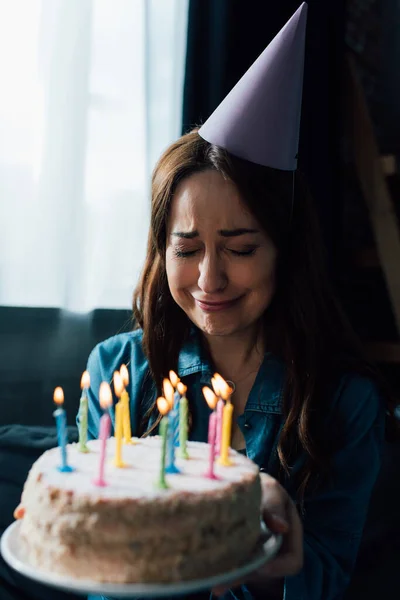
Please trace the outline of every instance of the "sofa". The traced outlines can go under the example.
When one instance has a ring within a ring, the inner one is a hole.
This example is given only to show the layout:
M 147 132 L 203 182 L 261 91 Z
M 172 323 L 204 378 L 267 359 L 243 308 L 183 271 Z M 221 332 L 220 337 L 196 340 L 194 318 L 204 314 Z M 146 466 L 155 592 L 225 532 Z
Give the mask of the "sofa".
M 63 385 L 68 416 L 70 442 L 77 439 L 75 419 L 80 397 L 79 383 L 81 374 L 85 367 L 88 354 L 97 342 L 117 333 L 132 328 L 128 311 L 97 311 L 88 315 L 77 315 L 51 309 L 32 309 L 0 308 L 0 535 L 13 520 L 13 512 L 19 501 L 25 479 L 32 464 L 43 451 L 58 444 L 53 419 L 52 391 L 56 385 Z M 345 600 L 368 600 L 400 598 L 398 571 L 400 560 L 400 442 L 386 444 L 381 472 L 371 500 L 369 514 L 353 578 Z M 77 597 L 34 584 L 15 574 L 0 558 L 0 600 L 70 600 Z

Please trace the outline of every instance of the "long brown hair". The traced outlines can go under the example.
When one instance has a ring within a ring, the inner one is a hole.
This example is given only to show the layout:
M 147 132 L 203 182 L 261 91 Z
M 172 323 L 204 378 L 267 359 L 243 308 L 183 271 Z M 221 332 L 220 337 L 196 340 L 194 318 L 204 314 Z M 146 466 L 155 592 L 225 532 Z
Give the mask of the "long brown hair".
M 284 172 L 260 166 L 232 156 L 224 150 L 204 141 L 195 130 L 183 136 L 165 151 L 155 168 L 152 180 L 151 222 L 146 259 L 142 275 L 134 296 L 134 314 L 138 328 L 142 328 L 144 350 L 148 358 L 151 373 L 160 394 L 162 380 L 171 368 L 176 369 L 179 352 L 190 327 L 190 320 L 172 299 L 167 282 L 165 261 L 167 222 L 174 192 L 179 182 L 193 174 L 209 169 L 216 170 L 235 184 L 248 208 L 275 244 L 278 252 L 276 293 L 263 318 L 267 347 L 271 347 L 284 361 L 287 367 L 287 375 L 283 398 L 284 423 L 277 450 L 281 467 L 288 473 L 293 459 L 301 451 L 305 451 L 307 459 L 299 480 L 299 487 L 301 496 L 312 475 L 327 469 L 333 450 L 332 441 L 328 442 L 322 424 L 327 411 L 328 389 L 335 381 L 336 376 L 348 369 L 378 379 L 374 369 L 362 356 L 362 350 L 337 302 L 326 273 L 317 218 L 301 173 Z M 394 408 L 388 399 L 388 411 L 393 414 Z M 154 405 L 150 412 L 157 411 Z

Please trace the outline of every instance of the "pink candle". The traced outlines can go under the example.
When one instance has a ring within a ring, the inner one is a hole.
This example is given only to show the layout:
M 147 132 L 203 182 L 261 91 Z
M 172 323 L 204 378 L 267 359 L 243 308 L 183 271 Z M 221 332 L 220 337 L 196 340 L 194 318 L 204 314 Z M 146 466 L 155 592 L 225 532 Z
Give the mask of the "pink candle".
M 211 479 L 217 479 L 214 470 L 214 466 L 216 443 L 215 445 L 216 440 L 217 420 L 217 415 L 215 411 L 213 411 L 210 416 L 209 421 L 209 431 L 208 435 L 210 447 L 209 464 L 209 468 L 205 476 Z
M 106 483 L 104 479 L 104 468 L 105 464 L 106 452 L 107 439 L 109 438 L 111 429 L 111 419 L 109 414 L 104 414 L 100 420 L 100 429 L 99 438 L 101 441 L 100 452 L 99 467 L 98 478 L 94 480 L 95 485 L 105 487 Z
M 107 485 L 104 479 L 104 472 L 106 453 L 107 439 L 109 438 L 111 430 L 111 419 L 108 410 L 112 403 L 112 395 L 110 385 L 106 382 L 102 382 L 100 386 L 100 390 L 99 394 L 100 398 L 100 404 L 104 411 L 105 411 L 100 420 L 99 437 L 101 442 L 100 447 L 99 467 L 98 476 L 93 482 L 95 485 L 103 487 Z
M 216 449 L 216 453 L 219 454 L 220 453 L 222 434 L 222 424 L 223 416 L 224 402 L 221 397 L 217 403 L 216 416 L 216 444 L 215 442 Z
M 208 436 L 208 442 L 210 446 L 210 457 L 209 468 L 205 475 L 205 477 L 212 479 L 217 479 L 217 478 L 214 472 L 215 448 L 216 437 L 217 427 L 217 415 L 215 410 L 217 403 L 217 397 L 211 389 L 206 386 L 202 388 L 203 394 L 206 400 L 209 407 L 212 411 L 210 415 L 209 421 Z

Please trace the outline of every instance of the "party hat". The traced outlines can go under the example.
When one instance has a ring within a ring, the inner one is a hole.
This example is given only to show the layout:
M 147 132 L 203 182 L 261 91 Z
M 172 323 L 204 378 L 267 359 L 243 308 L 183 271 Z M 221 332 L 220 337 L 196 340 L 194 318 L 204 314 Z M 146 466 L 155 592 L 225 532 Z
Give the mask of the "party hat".
M 232 154 L 258 164 L 282 170 L 296 170 L 297 164 L 303 80 L 307 4 L 304 2 L 203 125 L 198 132 L 206 141 L 224 148 Z

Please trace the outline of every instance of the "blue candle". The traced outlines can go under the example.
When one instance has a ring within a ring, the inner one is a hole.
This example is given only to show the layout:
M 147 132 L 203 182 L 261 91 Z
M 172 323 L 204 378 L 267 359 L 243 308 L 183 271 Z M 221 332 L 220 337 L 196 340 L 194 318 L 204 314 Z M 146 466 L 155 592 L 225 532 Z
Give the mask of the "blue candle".
M 176 415 L 174 427 L 174 443 L 175 447 L 180 447 L 180 421 L 179 417 L 180 407 L 180 401 L 181 397 L 178 391 L 176 389 L 174 396 L 174 410 L 176 411 Z
M 169 379 L 165 378 L 163 381 L 163 387 L 164 395 L 169 405 L 170 409 L 168 416 L 168 420 L 167 451 L 167 465 L 165 471 L 167 474 L 180 473 L 180 472 L 175 463 L 175 437 L 176 423 L 178 420 L 178 431 L 179 429 L 179 412 L 175 405 L 175 399 L 173 383 Z M 175 376 L 177 384 L 179 380 L 173 371 L 170 371 L 170 376 Z
M 177 374 L 172 370 L 170 370 L 169 375 L 169 380 L 172 386 L 173 400 L 172 399 L 173 404 L 172 408 L 176 411 L 176 416 L 172 424 L 173 428 L 173 442 L 175 447 L 180 447 L 180 421 L 179 416 L 180 400 L 181 396 L 177 388 L 180 380 Z M 171 393 L 171 391 L 168 392 Z
M 179 473 L 181 472 L 175 463 L 175 430 L 177 420 L 179 423 L 179 413 L 174 407 L 170 412 L 168 416 L 169 424 L 167 438 L 167 460 L 168 460 L 165 472 L 169 474 Z
M 64 472 L 70 472 L 74 471 L 74 468 L 67 464 L 67 437 L 66 412 L 62 407 L 64 400 L 64 395 L 61 387 L 57 387 L 54 391 L 54 402 L 58 407 L 53 414 L 55 418 L 56 422 L 58 442 L 61 452 L 61 464 L 58 468 L 59 471 Z

